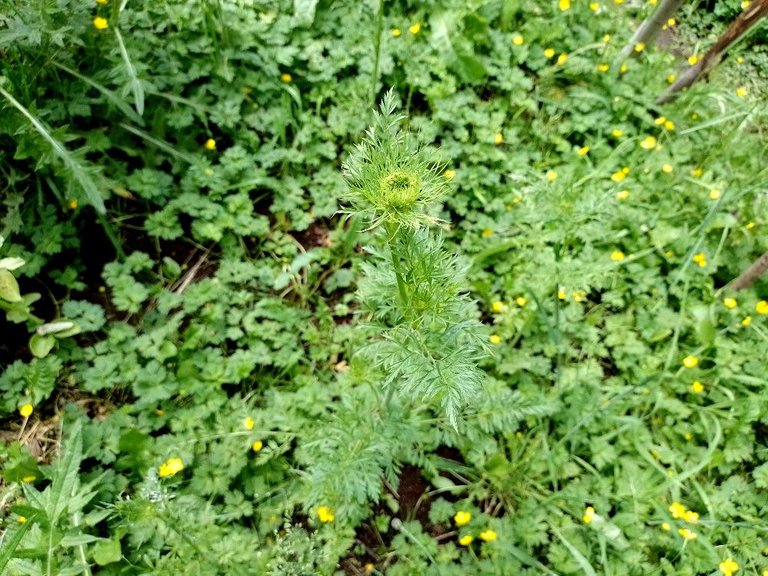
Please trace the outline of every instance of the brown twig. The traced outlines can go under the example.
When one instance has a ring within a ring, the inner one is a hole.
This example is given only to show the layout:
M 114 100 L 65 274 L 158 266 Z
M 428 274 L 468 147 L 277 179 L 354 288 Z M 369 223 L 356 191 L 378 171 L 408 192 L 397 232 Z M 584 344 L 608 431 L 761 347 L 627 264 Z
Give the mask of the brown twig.
M 766 252 L 753 262 L 752 265 L 743 272 L 726 286 L 726 289 L 737 291 L 742 290 L 750 286 L 764 273 L 768 270 L 768 252 Z

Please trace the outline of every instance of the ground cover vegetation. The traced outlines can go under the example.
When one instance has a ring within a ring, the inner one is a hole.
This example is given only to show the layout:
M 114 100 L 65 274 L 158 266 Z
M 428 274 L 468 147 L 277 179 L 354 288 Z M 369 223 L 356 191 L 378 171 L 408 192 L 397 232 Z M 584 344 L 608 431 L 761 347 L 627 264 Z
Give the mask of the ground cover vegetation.
M 663 106 L 654 102 L 749 2 L 688 2 L 665 24 L 658 45 L 635 44 L 628 58 L 617 57 L 656 2 L 564 0 L 287 1 L 0 1 L 0 236 L 0 416 L 3 420 L 0 571 L 12 575 L 127 574 L 656 575 L 768 574 L 768 399 L 764 366 L 768 341 L 768 280 L 734 292 L 725 287 L 767 249 L 766 30 L 757 26 L 711 75 Z

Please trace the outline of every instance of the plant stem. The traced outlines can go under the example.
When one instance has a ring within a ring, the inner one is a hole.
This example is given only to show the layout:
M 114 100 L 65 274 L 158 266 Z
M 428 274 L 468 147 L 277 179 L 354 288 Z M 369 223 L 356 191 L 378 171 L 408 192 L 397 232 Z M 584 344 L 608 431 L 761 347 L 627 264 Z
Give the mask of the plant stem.
M 375 106 L 376 95 L 379 76 L 380 63 L 381 41 L 383 29 L 384 0 L 379 0 L 378 9 L 376 19 L 376 28 L 374 38 L 374 49 L 375 53 L 374 66 L 371 82 L 371 87 L 370 102 L 371 106 Z
M 387 241 L 391 259 L 398 287 L 399 294 L 403 311 L 405 316 L 410 316 L 408 308 L 409 301 L 405 282 L 403 278 L 399 259 L 395 253 L 395 238 L 397 230 L 393 225 L 389 224 L 385 229 L 387 237 Z

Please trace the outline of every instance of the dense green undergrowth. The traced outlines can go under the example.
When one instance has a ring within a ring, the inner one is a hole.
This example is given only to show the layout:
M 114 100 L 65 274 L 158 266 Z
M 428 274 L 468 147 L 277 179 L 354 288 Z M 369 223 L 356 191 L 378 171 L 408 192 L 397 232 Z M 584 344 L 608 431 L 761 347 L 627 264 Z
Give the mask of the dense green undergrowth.
M 768 569 L 768 405 L 764 365 L 768 341 L 768 281 L 737 293 L 723 288 L 767 249 L 765 53 L 763 26 L 706 80 L 661 108 L 653 100 L 717 35 L 741 3 L 722 0 L 704 16 L 688 5 L 668 32 L 670 50 L 642 47 L 624 64 L 613 60 L 649 6 L 631 2 L 456 0 L 402 2 L 18 2 L 0 0 L 0 237 L 0 415 L 3 419 L 0 566 L 9 574 L 616 574 L 765 574 Z

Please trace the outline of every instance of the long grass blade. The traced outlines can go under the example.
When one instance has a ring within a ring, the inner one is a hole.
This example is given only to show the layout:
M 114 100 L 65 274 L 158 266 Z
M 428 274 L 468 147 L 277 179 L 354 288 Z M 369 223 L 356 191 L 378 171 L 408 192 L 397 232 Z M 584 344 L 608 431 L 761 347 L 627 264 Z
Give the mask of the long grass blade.
M 84 191 L 89 202 L 101 214 L 106 212 L 103 199 L 96 183 L 85 167 L 71 154 L 63 144 L 53 137 L 44 124 L 39 120 L 6 90 L 0 85 L 0 94 L 28 120 L 34 128 L 51 146 L 57 157 L 61 160 Z
M 114 31 L 122 58 L 125 64 L 130 80 L 130 84 L 134 97 L 134 105 L 139 116 L 143 115 L 145 98 L 143 84 L 137 75 L 137 71 L 131 60 L 119 29 L 115 26 Z

